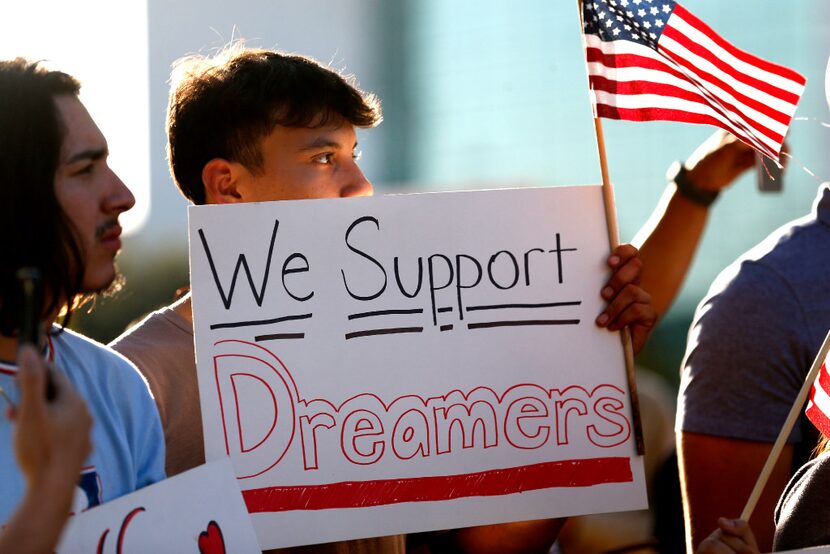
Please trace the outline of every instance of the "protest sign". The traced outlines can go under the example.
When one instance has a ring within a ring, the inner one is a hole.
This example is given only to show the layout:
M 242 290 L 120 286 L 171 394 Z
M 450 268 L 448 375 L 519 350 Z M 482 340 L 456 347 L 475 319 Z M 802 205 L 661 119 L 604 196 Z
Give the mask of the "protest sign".
M 226 458 L 196 468 L 71 517 L 57 549 L 57 554 L 85 552 L 103 554 L 177 553 L 210 554 L 241 553 L 259 553 L 260 548 L 237 486 L 230 463 Z
M 600 291 L 607 278 L 608 239 L 600 186 L 586 186 L 203 206 L 190 207 L 191 274 L 197 362 L 207 458 L 230 456 L 262 546 L 266 548 L 470 525 L 642 508 L 646 505 L 642 461 L 634 451 L 631 408 L 619 335 L 595 327 L 594 320 L 604 307 Z

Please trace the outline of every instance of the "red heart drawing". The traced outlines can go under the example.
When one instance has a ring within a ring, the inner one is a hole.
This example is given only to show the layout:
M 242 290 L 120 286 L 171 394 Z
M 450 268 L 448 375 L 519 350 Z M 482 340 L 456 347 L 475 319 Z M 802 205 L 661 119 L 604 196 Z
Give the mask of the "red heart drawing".
M 201 532 L 198 539 L 198 545 L 200 554 L 225 554 L 225 546 L 222 532 L 218 524 L 214 521 L 210 521 L 206 530 Z

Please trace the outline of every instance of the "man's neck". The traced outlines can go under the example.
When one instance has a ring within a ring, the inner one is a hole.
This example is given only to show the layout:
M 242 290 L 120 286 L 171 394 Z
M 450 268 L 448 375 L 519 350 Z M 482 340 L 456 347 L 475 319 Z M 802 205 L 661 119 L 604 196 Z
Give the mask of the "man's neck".
M 188 293 L 171 305 L 170 306 L 175 312 L 192 324 L 193 324 L 191 295 L 188 291 Z

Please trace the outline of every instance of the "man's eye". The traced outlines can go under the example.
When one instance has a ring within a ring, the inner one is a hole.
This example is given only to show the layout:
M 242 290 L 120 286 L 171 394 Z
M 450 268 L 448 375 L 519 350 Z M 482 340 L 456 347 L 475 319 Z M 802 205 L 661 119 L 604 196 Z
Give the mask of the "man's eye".
M 312 159 L 315 163 L 326 164 L 331 164 L 333 160 L 334 154 L 332 153 L 323 153 L 318 155 L 317 155 Z
M 83 166 L 75 171 L 75 175 L 83 175 L 90 174 L 93 172 L 94 168 L 94 164 L 90 163 Z

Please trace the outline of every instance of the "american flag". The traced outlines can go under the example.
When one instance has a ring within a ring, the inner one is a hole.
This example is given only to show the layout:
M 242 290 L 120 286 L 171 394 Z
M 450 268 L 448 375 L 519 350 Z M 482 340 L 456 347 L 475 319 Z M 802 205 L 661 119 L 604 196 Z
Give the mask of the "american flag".
M 778 160 L 786 133 L 806 82 L 803 76 L 787 68 L 764 60 L 737 48 L 719 36 L 677 2 L 670 0 L 583 0 L 584 38 L 592 99 L 599 117 L 636 121 L 663 120 L 714 125 L 725 129 L 766 156 Z
M 825 437 L 830 438 L 830 374 L 827 369 L 827 361 L 826 358 L 820 369 L 819 373 L 812 386 L 806 410 L 806 415 Z

